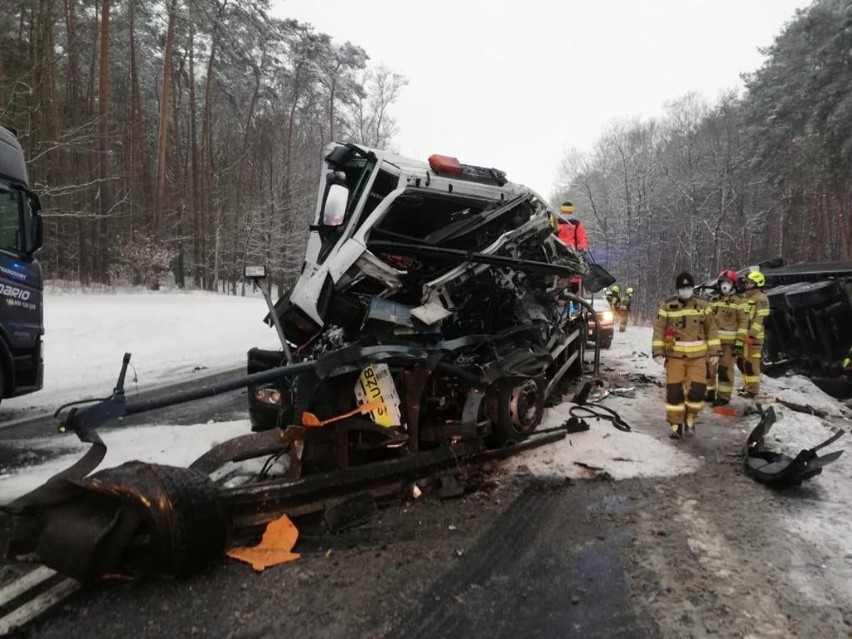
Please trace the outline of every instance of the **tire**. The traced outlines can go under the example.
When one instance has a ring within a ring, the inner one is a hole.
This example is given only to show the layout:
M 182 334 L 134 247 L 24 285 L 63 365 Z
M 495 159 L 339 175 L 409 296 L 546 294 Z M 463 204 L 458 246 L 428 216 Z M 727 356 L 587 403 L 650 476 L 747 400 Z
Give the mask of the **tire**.
M 156 465 L 151 465 L 152 472 L 171 501 L 172 508 L 167 512 L 154 511 L 154 539 L 163 571 L 178 576 L 186 576 L 200 569 L 211 560 L 221 555 L 226 544 L 226 526 L 217 488 L 205 474 L 190 469 Z
M 822 282 L 808 283 L 793 291 L 791 291 L 785 295 L 788 307 L 792 309 L 800 309 L 826 305 L 840 298 L 840 293 L 836 284 L 834 281 L 824 281 Z
M 496 409 L 493 431 L 488 443 L 493 446 L 500 447 L 525 440 L 539 425 L 543 416 L 545 383 L 539 378 L 506 378 L 495 383 L 497 396 Z
M 116 468 L 103 471 L 92 476 L 98 491 L 121 499 L 125 505 L 139 515 L 145 535 L 137 535 L 137 542 L 113 550 L 131 573 L 144 573 L 152 570 L 183 577 L 199 570 L 211 560 L 222 555 L 226 541 L 226 522 L 217 487 L 205 474 L 192 469 L 137 462 L 129 462 Z

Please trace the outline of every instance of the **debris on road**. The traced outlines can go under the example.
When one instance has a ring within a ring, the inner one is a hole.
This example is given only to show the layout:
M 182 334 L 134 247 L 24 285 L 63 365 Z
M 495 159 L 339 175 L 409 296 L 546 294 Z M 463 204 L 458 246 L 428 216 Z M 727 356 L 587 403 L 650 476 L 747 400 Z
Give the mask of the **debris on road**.
M 302 555 L 292 552 L 298 538 L 298 530 L 287 515 L 283 515 L 279 518 L 268 524 L 260 542 L 257 546 L 232 548 L 225 553 L 232 558 L 250 564 L 255 571 L 261 572 L 270 567 L 297 560 Z
M 777 419 L 774 407 L 765 408 L 759 407 L 761 419 L 749 436 L 743 458 L 745 472 L 759 482 L 776 487 L 799 485 L 804 481 L 820 474 L 825 466 L 837 460 L 842 454 L 842 450 L 832 452 L 819 457 L 817 451 L 833 443 L 846 433 L 840 429 L 826 440 L 814 447 L 802 450 L 794 457 L 768 450 L 765 444 L 765 437 Z

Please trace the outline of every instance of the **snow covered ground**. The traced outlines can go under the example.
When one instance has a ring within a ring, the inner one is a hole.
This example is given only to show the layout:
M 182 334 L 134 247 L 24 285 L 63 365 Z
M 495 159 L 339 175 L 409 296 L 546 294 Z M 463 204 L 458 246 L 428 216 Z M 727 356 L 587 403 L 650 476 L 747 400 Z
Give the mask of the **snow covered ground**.
M 67 293 L 48 289 L 45 294 L 44 322 L 45 326 L 44 347 L 45 375 L 43 389 L 33 394 L 3 400 L 0 406 L 0 420 L 11 411 L 30 410 L 51 411 L 63 403 L 83 398 L 108 396 L 116 382 L 124 352 L 130 352 L 132 356 L 126 387 L 128 393 L 215 372 L 244 366 L 248 349 L 253 346 L 276 348 L 277 342 L 275 331 L 261 322 L 267 311 L 261 295 L 241 297 L 198 291 L 190 292 L 176 290 L 99 293 Z
M 700 469 L 703 460 L 694 457 L 669 439 L 664 409 L 664 370 L 650 358 L 651 327 L 630 326 L 626 333 L 616 333 L 612 347 L 601 354 L 602 377 L 639 378 L 645 376 L 659 380 L 659 387 L 623 385 L 626 395 L 612 393 L 600 402 L 617 412 L 631 427 L 631 432 L 618 431 L 608 421 L 586 418 L 591 427 L 590 431 L 571 435 L 564 441 L 546 449 L 535 449 L 505 461 L 505 469 L 544 475 L 562 475 L 576 478 L 589 477 L 588 469 L 578 466 L 578 462 L 599 468 L 617 480 L 640 476 L 673 476 Z M 772 427 L 768 440 L 773 441 L 773 449 L 794 454 L 819 443 L 831 434 L 830 427 L 849 427 L 842 405 L 802 376 L 792 376 L 774 379 L 763 376 L 761 395 L 771 396 L 782 402 L 811 409 L 815 416 L 794 412 L 782 406 L 775 408 L 780 420 Z M 758 420 L 758 416 L 734 418 L 714 414 L 706 405 L 698 421 L 698 430 L 704 436 L 715 438 L 714 429 L 739 428 L 743 442 Z M 573 403 L 564 403 L 546 410 L 541 428 L 556 426 L 568 419 Z M 746 406 L 746 401 L 735 398 L 732 404 L 741 410 Z M 840 440 L 837 446 L 852 445 L 852 437 Z
M 125 351 L 132 354 L 126 385 L 127 395 L 166 384 L 245 366 L 247 350 L 253 346 L 276 348 L 278 341 L 274 330 L 262 322 L 267 307 L 260 295 L 237 297 L 205 292 L 159 291 L 120 291 L 109 293 L 67 293 L 47 290 L 45 306 L 45 377 L 43 390 L 0 403 L 0 443 L 3 439 L 3 428 L 24 417 L 50 413 L 67 401 L 109 395 L 115 384 Z M 180 426 L 166 424 L 140 428 L 111 429 L 102 433 L 109 450 L 101 468 L 115 466 L 132 459 L 185 466 L 210 448 L 212 444 L 249 431 L 248 418 L 234 422 Z M 0 468 L 0 503 L 5 503 L 35 487 L 79 458 L 88 445 L 79 443 L 73 435 L 52 435 L 8 443 L 33 453 L 32 458 L 49 460 L 16 470 Z

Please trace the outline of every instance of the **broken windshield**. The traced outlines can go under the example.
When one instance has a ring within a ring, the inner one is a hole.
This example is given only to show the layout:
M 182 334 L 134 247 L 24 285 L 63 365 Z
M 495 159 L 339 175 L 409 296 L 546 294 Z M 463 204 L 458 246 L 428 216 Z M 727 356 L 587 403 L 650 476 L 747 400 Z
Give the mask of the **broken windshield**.
M 436 192 L 424 189 L 411 188 L 407 190 L 394 201 L 370 235 L 373 240 L 394 240 L 469 250 L 477 250 L 487 246 L 508 230 L 518 227 L 529 219 L 533 211 L 524 196 L 506 202 Z

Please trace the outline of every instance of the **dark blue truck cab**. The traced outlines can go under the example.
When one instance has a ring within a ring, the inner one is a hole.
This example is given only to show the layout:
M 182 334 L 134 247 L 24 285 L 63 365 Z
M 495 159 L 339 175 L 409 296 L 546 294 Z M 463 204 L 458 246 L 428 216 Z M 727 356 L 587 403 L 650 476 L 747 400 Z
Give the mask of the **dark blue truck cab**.
M 12 132 L 0 126 L 0 399 L 13 397 L 40 390 L 43 384 L 42 336 L 44 332 L 43 321 L 43 281 L 42 270 L 34 255 L 42 244 L 43 228 L 38 197 L 28 189 L 28 177 L 22 147 Z

